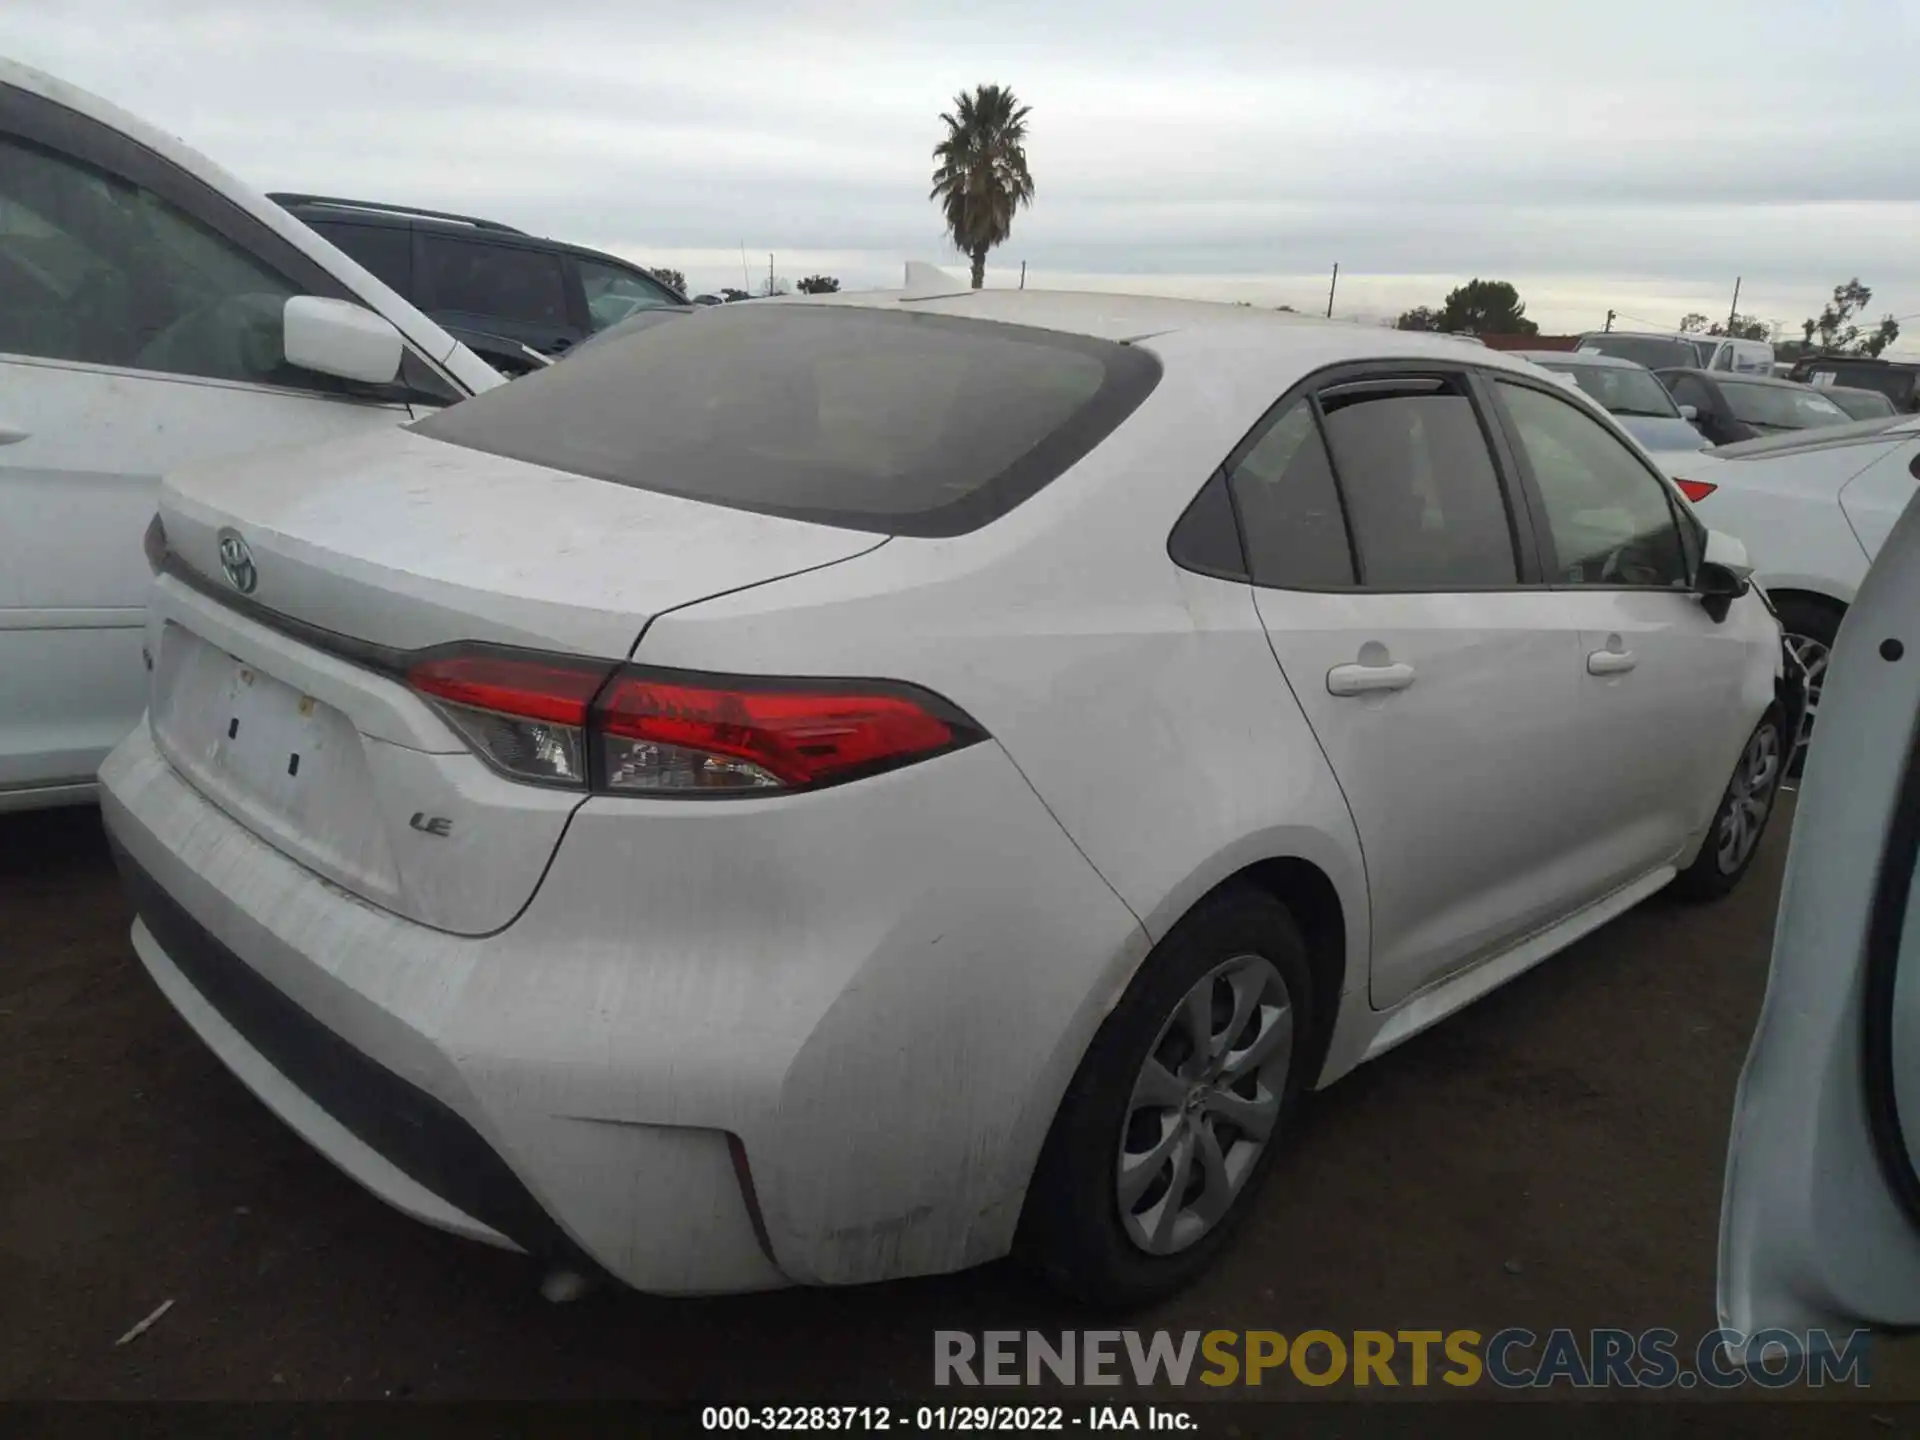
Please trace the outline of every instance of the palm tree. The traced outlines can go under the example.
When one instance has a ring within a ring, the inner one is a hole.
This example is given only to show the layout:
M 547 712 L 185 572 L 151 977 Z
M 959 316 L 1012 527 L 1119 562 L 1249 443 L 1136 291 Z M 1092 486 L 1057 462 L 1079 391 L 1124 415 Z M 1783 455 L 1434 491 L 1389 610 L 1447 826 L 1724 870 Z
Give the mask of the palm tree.
M 1027 165 L 1024 144 L 1029 107 L 1020 104 L 1010 88 L 987 84 L 955 96 L 954 111 L 940 115 L 948 133 L 932 152 L 937 163 L 929 196 L 942 204 L 946 228 L 957 248 L 971 258 L 971 287 L 982 288 L 987 252 L 1009 238 L 1014 212 L 1033 200 L 1034 184 Z

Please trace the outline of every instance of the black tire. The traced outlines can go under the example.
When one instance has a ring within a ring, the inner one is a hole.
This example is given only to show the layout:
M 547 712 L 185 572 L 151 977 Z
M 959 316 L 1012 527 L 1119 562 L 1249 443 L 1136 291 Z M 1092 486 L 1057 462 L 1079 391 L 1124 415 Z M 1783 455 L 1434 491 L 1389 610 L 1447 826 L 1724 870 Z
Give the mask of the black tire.
M 1157 945 L 1094 1039 L 1057 1112 L 1025 1202 L 1016 1250 L 1052 1286 L 1074 1299 L 1111 1310 L 1136 1307 L 1182 1289 L 1211 1264 L 1243 1220 L 1286 1143 L 1307 1069 L 1319 1051 L 1317 1003 L 1305 943 L 1286 906 L 1255 886 L 1230 885 L 1205 898 Z M 1149 1254 L 1128 1235 L 1117 1190 L 1118 1165 L 1135 1082 L 1156 1044 L 1172 1041 L 1172 1015 L 1211 970 L 1249 955 L 1268 962 L 1285 990 L 1292 1013 L 1292 1044 L 1274 1125 L 1226 1211 L 1204 1234 L 1176 1254 Z
M 1778 800 L 1779 787 L 1784 775 L 1788 753 L 1779 708 L 1770 707 L 1742 747 L 1741 755 L 1718 804 L 1708 834 L 1692 863 L 1678 875 L 1669 890 L 1678 899 L 1700 902 L 1722 899 L 1736 888 L 1758 852 Z M 1755 748 L 1770 730 L 1777 758 L 1757 824 L 1751 824 L 1751 841 L 1732 864 L 1723 847 L 1733 808 L 1752 791 L 1742 788 Z
M 1803 661 L 1813 657 L 1817 662 L 1817 667 L 1809 682 L 1805 715 L 1788 770 L 1789 777 L 1798 779 L 1804 767 L 1807 743 L 1812 739 L 1826 662 L 1831 652 L 1845 612 L 1843 607 L 1808 597 L 1788 596 L 1775 602 L 1783 633 Z

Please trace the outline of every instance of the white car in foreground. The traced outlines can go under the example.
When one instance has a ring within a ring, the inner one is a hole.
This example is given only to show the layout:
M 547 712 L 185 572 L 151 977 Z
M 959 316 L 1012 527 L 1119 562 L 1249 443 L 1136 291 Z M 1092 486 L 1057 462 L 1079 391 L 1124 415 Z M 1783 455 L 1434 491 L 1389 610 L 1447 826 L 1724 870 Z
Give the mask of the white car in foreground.
M 165 470 L 274 447 L 394 427 L 502 382 L 493 370 L 353 261 L 252 189 L 182 144 L 105 102 L 51 77 L 0 58 L 0 812 L 89 800 L 105 754 L 139 722 L 146 682 L 141 650 L 147 581 L 139 544 Z
M 1795 814 L 1767 992 L 1738 1091 L 1726 1170 L 1720 1237 L 1719 1314 L 1725 1340 L 1740 1358 L 1781 1372 L 1783 1354 L 1824 1348 L 1845 1349 L 1854 1326 L 1911 1330 L 1920 1321 L 1920 1004 L 1920 746 L 1920 508 L 1910 503 L 1884 540 L 1834 647 L 1819 746 L 1810 754 Z
M 1908 415 L 1753 440 L 1688 456 L 1657 456 L 1706 522 L 1742 540 L 1755 568 L 1754 578 L 1768 593 L 1808 678 L 1808 698 L 1801 742 L 1810 738 L 1821 705 L 1828 657 L 1841 623 L 1875 557 L 1915 490 L 1920 474 L 1920 417 Z
M 432 1224 L 667 1293 L 844 1283 L 955 1269 L 1021 1249 L 1076 1293 L 1125 1302 L 1177 1287 L 1216 1254 L 1278 1150 L 1298 1091 L 1329 1083 L 1672 883 L 1711 897 L 1739 880 L 1769 815 L 1781 761 L 1784 648 L 1737 544 L 1709 533 L 1605 416 L 1526 363 L 1440 339 L 1186 302 L 934 288 L 709 308 L 610 343 L 406 429 L 170 477 L 155 530 L 150 721 L 105 764 L 103 810 L 138 911 L 133 943 L 154 980 L 210 1047 L 288 1123 L 373 1192 Z

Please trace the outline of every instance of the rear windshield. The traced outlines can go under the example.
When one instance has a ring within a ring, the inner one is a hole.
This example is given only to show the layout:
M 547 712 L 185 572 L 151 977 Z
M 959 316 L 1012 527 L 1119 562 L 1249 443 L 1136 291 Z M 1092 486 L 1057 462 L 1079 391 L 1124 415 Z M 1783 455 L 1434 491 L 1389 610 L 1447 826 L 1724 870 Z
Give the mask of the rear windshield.
M 1619 366 L 1591 365 L 1556 360 L 1543 362 L 1547 368 L 1570 376 L 1582 390 L 1614 415 L 1679 419 L 1679 411 L 1667 390 L 1650 371 Z
M 960 534 L 986 524 L 1031 496 L 1099 444 L 1153 390 L 1161 370 L 1151 354 L 1113 342 L 927 313 L 754 302 L 708 309 L 619 338 L 418 422 L 410 428 L 441 441 L 618 483 L 738 508 L 879 533 L 937 536 Z
M 1632 361 L 1649 369 L 1674 368 L 1694 368 L 1704 366 L 1711 351 L 1705 355 L 1691 342 L 1661 337 L 1612 334 L 1582 336 L 1579 345 L 1580 349 Z

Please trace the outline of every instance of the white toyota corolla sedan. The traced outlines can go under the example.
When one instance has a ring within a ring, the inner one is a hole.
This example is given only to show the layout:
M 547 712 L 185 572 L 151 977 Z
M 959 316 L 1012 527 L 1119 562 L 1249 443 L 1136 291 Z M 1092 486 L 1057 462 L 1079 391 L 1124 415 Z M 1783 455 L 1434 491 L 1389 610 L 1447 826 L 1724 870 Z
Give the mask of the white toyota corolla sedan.
M 400 430 L 173 475 L 151 531 L 150 718 L 103 767 L 104 812 L 138 911 L 133 944 L 156 983 L 205 1042 L 286 1122 L 371 1191 L 429 1223 L 659 1293 L 722 1292 L 944 1272 L 1020 1250 L 1078 1295 L 1121 1304 L 1177 1287 L 1218 1253 L 1282 1148 L 1294 1103 L 1674 882 L 1698 896 L 1725 893 L 1745 870 L 1772 805 L 1790 699 L 1778 627 L 1736 544 L 1710 532 L 1602 411 L 1526 363 L 1437 338 L 1189 302 L 922 289 L 711 308 L 637 333 Z

